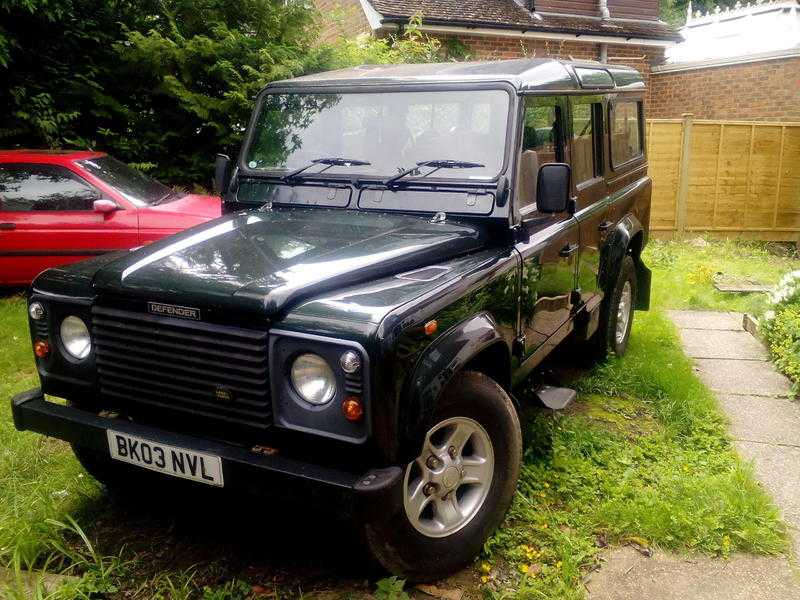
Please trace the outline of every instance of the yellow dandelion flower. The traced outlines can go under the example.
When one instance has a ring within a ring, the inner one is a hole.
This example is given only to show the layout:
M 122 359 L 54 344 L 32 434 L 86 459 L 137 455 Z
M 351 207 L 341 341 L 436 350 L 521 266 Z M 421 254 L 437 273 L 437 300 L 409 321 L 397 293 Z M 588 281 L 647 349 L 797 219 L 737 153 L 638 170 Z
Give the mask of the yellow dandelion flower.
M 557 561 L 555 565 L 556 569 L 560 569 L 563 563 L 561 562 L 563 561 Z
M 488 583 L 489 579 L 490 578 L 486 575 L 482 575 L 480 579 L 483 584 L 484 584 Z
M 528 565 L 524 565 L 524 564 L 519 566 L 519 569 L 521 573 L 526 574 L 528 573 L 529 567 Z
M 545 484 L 543 484 L 545 488 L 549 488 L 550 486 L 550 484 L 546 482 L 543 483 Z
M 486 574 L 490 573 L 491 569 L 491 565 L 487 562 L 483 562 L 480 567 L 480 570 L 485 574 Z

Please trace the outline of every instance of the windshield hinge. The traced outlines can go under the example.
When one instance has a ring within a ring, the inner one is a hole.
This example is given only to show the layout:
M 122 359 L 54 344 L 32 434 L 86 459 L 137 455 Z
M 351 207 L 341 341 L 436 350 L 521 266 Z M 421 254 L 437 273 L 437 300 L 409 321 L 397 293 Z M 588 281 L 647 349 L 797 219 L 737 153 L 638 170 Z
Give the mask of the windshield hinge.
M 445 212 L 438 212 L 430 219 L 430 223 L 442 223 L 446 221 L 447 217 L 447 216 Z

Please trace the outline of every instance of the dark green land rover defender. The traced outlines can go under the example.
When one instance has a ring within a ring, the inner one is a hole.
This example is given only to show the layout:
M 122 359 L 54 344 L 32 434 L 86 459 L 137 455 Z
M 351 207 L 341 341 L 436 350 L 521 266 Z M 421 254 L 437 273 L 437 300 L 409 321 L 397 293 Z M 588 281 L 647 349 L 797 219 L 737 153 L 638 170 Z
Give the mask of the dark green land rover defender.
M 645 156 L 642 77 L 626 67 L 541 59 L 496 62 L 361 67 L 273 83 L 261 92 L 237 162 L 217 157 L 217 184 L 224 197 L 225 217 L 127 253 L 116 253 L 44 272 L 32 284 L 29 301 L 30 328 L 41 386 L 12 400 L 16 427 L 67 440 L 90 474 L 113 489 L 140 478 L 182 478 L 196 484 L 285 497 L 351 516 L 371 554 L 389 571 L 417 580 L 440 577 L 469 563 L 501 521 L 513 497 L 520 467 L 522 443 L 515 391 L 553 349 L 568 339 L 576 359 L 626 351 L 634 310 L 649 306 L 650 271 L 640 261 L 649 219 L 651 185 Z M 575 393 L 541 385 L 538 399 L 551 408 L 563 407 Z

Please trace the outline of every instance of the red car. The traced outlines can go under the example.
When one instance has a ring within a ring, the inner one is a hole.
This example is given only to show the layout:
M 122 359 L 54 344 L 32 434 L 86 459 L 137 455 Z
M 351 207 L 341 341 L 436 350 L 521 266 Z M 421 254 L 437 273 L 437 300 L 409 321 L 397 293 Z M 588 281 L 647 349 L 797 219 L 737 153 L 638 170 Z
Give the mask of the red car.
M 221 215 L 221 198 L 205 195 L 181 194 L 104 153 L 16 150 L 0 152 L 0 285 L 27 285 L 44 269 L 112 251 L 137 247 Z

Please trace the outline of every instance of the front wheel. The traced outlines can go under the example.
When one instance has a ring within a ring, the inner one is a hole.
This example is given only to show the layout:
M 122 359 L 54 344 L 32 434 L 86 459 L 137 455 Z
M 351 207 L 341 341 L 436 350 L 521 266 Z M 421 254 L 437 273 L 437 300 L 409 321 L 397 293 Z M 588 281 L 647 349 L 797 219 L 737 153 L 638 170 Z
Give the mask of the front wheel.
M 520 469 L 522 445 L 520 426 L 515 407 L 504 390 L 487 376 L 476 372 L 463 372 L 450 383 L 421 443 L 418 456 L 407 465 L 402 484 L 402 506 L 392 515 L 382 515 L 377 510 L 362 527 L 370 552 L 383 567 L 395 574 L 414 581 L 437 579 L 448 575 L 467 565 L 481 549 L 485 541 L 502 520 L 513 498 Z

